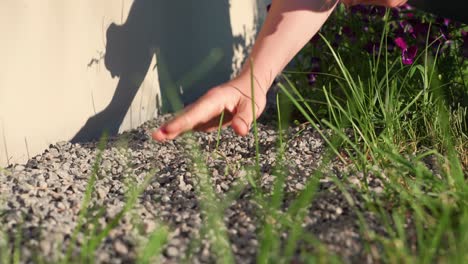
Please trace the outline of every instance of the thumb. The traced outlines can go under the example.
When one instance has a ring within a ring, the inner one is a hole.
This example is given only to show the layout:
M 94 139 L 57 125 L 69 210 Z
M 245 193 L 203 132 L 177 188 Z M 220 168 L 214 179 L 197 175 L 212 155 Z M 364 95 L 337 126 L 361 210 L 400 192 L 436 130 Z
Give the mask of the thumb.
M 247 104 L 244 100 L 239 106 L 232 120 L 231 126 L 235 132 L 237 134 L 241 136 L 246 136 L 249 132 L 251 125 L 253 121 L 253 117 L 252 108 L 251 104 Z M 258 108 L 255 109 L 258 111 Z

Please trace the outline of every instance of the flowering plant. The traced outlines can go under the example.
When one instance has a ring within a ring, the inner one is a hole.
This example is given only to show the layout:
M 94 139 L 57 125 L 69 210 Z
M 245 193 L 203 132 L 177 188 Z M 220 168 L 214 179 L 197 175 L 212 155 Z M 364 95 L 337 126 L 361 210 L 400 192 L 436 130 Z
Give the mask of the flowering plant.
M 366 77 L 369 73 L 369 62 L 379 61 L 397 65 L 391 70 L 405 72 L 418 65 L 422 65 L 429 60 L 435 63 L 440 83 L 451 84 L 446 90 L 448 101 L 454 104 L 468 105 L 467 87 L 468 79 L 468 29 L 466 25 L 446 18 L 441 18 L 415 9 L 408 5 L 390 9 L 373 6 L 354 6 L 348 9 L 340 5 L 319 32 L 331 45 L 351 73 L 355 76 Z M 305 75 L 290 75 L 298 87 L 306 87 L 319 92 L 323 86 L 333 81 L 331 75 L 339 75 L 339 70 L 332 55 L 324 40 L 317 34 L 289 66 L 287 70 L 298 72 L 309 72 Z M 421 87 L 417 80 L 407 82 L 405 89 L 412 90 L 413 94 L 419 92 L 417 87 Z M 312 93 L 315 101 L 320 95 L 316 93 Z M 310 91 L 304 90 L 304 94 L 311 95 Z M 389 73 L 382 70 L 380 76 Z

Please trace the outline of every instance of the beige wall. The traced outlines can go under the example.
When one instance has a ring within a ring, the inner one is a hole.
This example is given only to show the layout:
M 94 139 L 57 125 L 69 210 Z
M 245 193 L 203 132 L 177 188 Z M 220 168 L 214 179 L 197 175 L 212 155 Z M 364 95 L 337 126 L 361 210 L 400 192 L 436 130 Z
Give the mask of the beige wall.
M 185 102 L 192 101 L 211 85 L 227 79 L 239 65 L 248 45 L 252 43 L 259 17 L 257 10 L 265 8 L 254 0 L 206 0 L 202 1 L 176 0 L 167 1 L 161 0 L 3 0 L 0 4 L 0 165 L 24 162 L 30 156 L 38 154 L 51 143 L 79 138 L 84 139 L 101 131 L 103 123 L 111 130 L 121 131 L 137 126 L 155 115 L 158 98 L 162 100 L 162 106 L 167 105 L 165 91 L 170 85 L 158 77 L 157 61 L 165 61 L 172 82 L 183 91 L 182 97 Z M 216 67 L 212 67 L 190 83 L 176 83 L 214 49 L 221 50 L 223 55 Z

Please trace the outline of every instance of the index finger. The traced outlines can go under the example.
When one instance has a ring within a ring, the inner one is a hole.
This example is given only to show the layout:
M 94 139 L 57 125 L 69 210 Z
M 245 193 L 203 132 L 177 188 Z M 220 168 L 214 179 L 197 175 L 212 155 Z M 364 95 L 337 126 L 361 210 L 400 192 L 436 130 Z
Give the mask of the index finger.
M 151 135 L 156 140 L 161 141 L 175 138 L 181 134 L 191 130 L 198 125 L 203 124 L 209 121 L 214 117 L 221 114 L 224 109 L 224 102 L 225 97 L 214 92 L 209 92 L 194 103 L 190 105 L 180 114 L 162 126 Z

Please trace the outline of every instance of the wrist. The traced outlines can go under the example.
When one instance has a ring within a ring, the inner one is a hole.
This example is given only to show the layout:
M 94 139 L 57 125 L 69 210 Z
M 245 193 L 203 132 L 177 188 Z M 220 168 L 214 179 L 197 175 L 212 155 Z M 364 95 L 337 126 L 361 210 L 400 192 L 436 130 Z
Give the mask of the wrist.
M 233 82 L 240 83 L 242 87 L 246 88 L 250 91 L 252 83 L 256 92 L 265 96 L 272 85 L 275 79 L 276 75 L 271 74 L 267 73 L 269 71 L 265 71 L 258 69 L 250 67 L 250 63 L 246 62 L 243 67 L 239 73 L 233 80 Z M 253 78 L 253 84 L 252 82 L 252 76 Z

